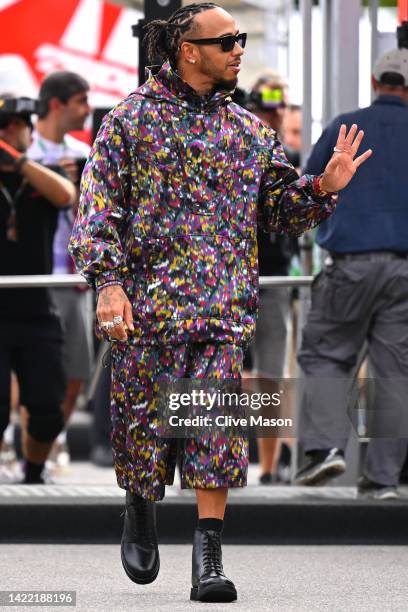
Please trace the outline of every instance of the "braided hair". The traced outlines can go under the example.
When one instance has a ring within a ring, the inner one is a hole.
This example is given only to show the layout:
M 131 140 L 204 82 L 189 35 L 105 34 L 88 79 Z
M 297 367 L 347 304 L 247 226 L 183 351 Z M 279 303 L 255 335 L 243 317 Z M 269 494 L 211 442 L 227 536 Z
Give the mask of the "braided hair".
M 167 21 L 158 19 L 150 22 L 145 26 L 146 32 L 144 40 L 148 61 L 154 62 L 157 58 L 164 62 L 168 59 L 173 67 L 175 67 L 180 44 L 184 33 L 195 30 L 194 17 L 199 13 L 221 7 L 211 2 L 202 2 L 188 5 L 177 10 L 171 15 Z

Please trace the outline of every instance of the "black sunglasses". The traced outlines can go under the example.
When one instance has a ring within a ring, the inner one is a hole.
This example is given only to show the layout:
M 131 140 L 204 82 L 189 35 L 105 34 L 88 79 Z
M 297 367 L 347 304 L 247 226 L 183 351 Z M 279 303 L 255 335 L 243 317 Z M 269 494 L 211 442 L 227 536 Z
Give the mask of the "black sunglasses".
M 226 52 L 232 51 L 237 42 L 243 49 L 245 47 L 247 38 L 247 33 L 241 33 L 236 35 L 228 35 L 221 37 L 217 38 L 197 39 L 189 39 L 184 42 L 188 42 L 201 45 L 205 45 L 220 44 L 223 51 Z

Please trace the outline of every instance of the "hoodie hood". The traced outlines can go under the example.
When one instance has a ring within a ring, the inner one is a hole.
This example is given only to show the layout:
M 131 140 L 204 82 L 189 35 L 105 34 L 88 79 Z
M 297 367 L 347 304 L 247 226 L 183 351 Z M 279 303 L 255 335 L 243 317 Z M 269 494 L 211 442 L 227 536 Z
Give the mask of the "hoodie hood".
M 231 95 L 232 91 L 219 91 L 205 95 L 199 95 L 187 82 L 183 80 L 171 66 L 169 62 L 165 62 L 161 67 L 152 67 L 148 73 L 148 79 L 142 86 L 137 89 L 136 93 L 145 97 L 168 102 L 195 112 L 209 112 L 217 110 L 218 108 L 231 102 Z

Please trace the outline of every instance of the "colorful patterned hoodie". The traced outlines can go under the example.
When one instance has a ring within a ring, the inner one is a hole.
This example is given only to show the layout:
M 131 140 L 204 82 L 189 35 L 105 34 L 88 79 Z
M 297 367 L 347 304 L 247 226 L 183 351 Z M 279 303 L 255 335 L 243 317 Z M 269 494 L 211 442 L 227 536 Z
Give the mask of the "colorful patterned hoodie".
M 335 208 L 337 198 L 319 191 L 317 177 L 304 176 L 283 190 L 271 188 L 272 184 L 292 169 L 274 132 L 253 115 L 234 103 L 225 92 L 201 97 L 171 69 L 170 64 L 164 64 L 159 71 L 107 115 L 99 131 L 83 173 L 80 205 L 69 248 L 78 270 L 96 290 L 111 282 L 121 282 L 132 304 L 135 328 L 128 341 L 135 344 L 178 343 L 199 341 L 246 344 L 254 334 L 258 300 L 257 223 L 261 223 L 265 230 L 299 235 L 327 218 Z

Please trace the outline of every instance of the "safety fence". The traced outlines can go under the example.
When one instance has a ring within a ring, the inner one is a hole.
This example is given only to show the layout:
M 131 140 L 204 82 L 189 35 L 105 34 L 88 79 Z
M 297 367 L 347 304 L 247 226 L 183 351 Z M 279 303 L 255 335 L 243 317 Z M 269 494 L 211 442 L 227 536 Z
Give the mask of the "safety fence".
M 55 274 L 51 275 L 20 275 L 0 276 L 0 288 L 13 288 L 58 287 L 66 287 L 82 285 L 86 285 L 86 282 L 81 275 L 73 274 Z M 290 287 L 306 287 L 311 285 L 313 278 L 312 276 L 299 276 L 295 277 L 285 276 L 263 276 L 259 278 L 259 287 L 283 286 Z

